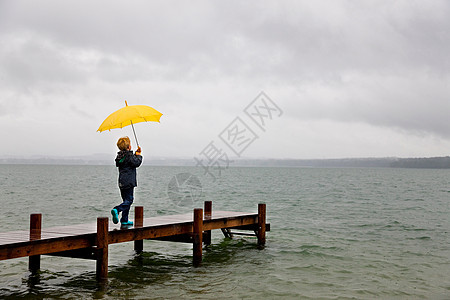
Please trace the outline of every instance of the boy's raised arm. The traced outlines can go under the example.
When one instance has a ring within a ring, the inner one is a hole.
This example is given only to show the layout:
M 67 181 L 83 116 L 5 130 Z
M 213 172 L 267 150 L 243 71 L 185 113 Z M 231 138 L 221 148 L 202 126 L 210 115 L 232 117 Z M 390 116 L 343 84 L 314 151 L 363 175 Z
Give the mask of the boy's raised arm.
M 142 153 L 141 147 L 138 147 L 138 148 L 135 153 L 137 155 L 141 155 L 141 151 Z

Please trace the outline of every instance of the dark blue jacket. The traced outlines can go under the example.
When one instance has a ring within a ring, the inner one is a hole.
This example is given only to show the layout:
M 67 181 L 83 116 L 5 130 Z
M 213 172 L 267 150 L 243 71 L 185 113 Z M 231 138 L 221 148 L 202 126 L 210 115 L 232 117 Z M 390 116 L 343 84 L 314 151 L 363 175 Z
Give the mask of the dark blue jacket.
M 119 169 L 119 174 L 118 183 L 120 189 L 125 189 L 132 188 L 137 186 L 136 172 L 136 168 L 140 166 L 142 162 L 142 156 L 133 154 L 133 151 L 120 151 L 117 155 L 116 160 L 115 158 L 116 165 Z

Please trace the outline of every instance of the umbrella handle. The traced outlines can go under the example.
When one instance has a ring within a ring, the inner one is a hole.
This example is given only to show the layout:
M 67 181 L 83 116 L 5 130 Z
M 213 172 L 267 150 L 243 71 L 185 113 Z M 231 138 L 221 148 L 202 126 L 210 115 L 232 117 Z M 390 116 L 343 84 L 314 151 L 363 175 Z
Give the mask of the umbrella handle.
M 132 120 L 131 123 L 132 127 L 136 142 L 138 148 L 139 148 L 139 144 L 137 138 L 134 127 Z

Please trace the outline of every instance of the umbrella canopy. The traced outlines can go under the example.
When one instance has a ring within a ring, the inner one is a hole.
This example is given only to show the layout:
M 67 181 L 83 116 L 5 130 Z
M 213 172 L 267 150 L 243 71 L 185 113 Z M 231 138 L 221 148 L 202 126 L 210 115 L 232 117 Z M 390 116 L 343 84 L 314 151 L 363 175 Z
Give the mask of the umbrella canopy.
M 134 105 L 128 106 L 127 102 L 125 101 L 126 106 L 114 112 L 107 117 L 100 126 L 97 131 L 101 132 L 107 130 L 118 128 L 122 128 L 129 125 L 133 125 L 133 132 L 135 132 L 133 124 L 150 121 L 159 122 L 161 115 L 163 114 L 153 108 L 145 105 Z
M 134 105 L 128 106 L 126 101 L 126 106 L 114 112 L 107 117 L 100 126 L 97 131 L 101 132 L 107 130 L 118 128 L 123 128 L 123 127 L 142 122 L 149 122 L 147 121 L 159 122 L 162 114 L 153 108 L 145 105 Z

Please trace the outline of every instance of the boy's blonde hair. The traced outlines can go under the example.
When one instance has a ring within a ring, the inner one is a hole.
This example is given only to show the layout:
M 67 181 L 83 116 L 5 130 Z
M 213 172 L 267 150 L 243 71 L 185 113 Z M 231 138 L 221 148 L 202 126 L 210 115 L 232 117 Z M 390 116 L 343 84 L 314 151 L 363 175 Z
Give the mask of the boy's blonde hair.
M 120 137 L 117 143 L 117 148 L 118 146 L 119 150 L 128 150 L 128 149 L 130 145 L 130 140 L 128 136 L 124 136 L 126 137 Z

